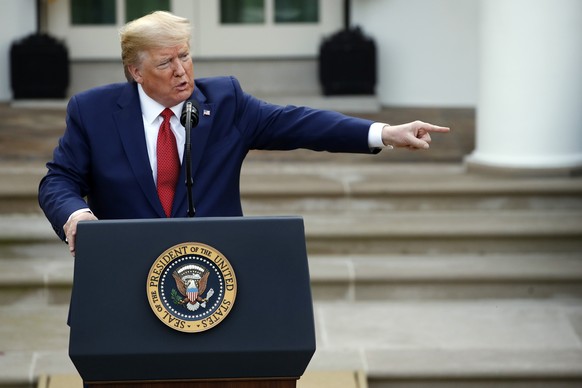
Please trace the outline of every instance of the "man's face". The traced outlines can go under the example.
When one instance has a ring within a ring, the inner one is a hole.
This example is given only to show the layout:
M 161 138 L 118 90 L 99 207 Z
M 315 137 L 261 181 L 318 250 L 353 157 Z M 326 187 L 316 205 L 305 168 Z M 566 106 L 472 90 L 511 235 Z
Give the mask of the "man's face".
M 189 98 L 194 89 L 193 65 L 189 50 L 188 44 L 175 46 L 166 48 L 154 48 L 146 51 L 140 64 L 136 66 L 130 65 L 128 67 L 136 82 L 141 84 L 146 94 L 153 99 L 166 107 L 172 107 Z

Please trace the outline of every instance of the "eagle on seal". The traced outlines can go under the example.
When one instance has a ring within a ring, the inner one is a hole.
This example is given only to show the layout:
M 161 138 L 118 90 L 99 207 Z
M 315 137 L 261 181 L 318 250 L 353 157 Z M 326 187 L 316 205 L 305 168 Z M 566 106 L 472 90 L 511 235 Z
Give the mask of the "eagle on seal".
M 191 311 L 195 311 L 199 309 L 199 307 L 206 307 L 206 303 L 208 300 L 214 293 L 213 289 L 209 290 L 205 298 L 201 297 L 206 291 L 209 274 L 209 271 L 204 271 L 201 276 L 199 273 L 191 274 L 185 276 L 181 276 L 178 270 L 171 273 L 174 279 L 179 292 L 184 298 L 178 303 L 187 305 L 185 306 Z

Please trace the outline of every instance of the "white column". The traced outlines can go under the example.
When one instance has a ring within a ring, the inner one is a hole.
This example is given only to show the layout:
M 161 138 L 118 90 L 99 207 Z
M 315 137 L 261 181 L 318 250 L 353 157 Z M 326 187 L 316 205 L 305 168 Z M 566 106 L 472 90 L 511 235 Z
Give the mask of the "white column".
M 480 73 L 480 86 L 477 116 L 476 150 L 467 158 L 469 169 L 473 166 L 515 169 L 568 169 L 572 171 L 582 167 L 582 0 L 481 0 Z

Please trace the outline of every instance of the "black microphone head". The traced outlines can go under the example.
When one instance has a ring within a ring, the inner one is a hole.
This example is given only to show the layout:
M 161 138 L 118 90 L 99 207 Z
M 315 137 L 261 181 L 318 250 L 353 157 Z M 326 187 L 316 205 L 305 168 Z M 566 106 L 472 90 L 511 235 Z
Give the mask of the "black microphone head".
M 180 119 L 181 124 L 185 127 L 187 122 L 188 116 L 192 127 L 193 128 L 197 126 L 199 121 L 199 104 L 197 100 L 187 100 L 184 104 Z

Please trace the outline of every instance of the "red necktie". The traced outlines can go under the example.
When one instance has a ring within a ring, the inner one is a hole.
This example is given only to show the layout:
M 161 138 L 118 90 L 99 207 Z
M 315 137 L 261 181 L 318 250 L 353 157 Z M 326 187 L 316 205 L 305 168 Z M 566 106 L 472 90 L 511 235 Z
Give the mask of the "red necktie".
M 170 119 L 173 115 L 173 111 L 166 107 L 161 114 L 163 121 L 159 130 L 157 142 L 157 189 L 160 200 L 167 217 L 171 217 L 172 206 L 180 169 L 180 165 L 175 137 L 171 129 L 170 123 Z

